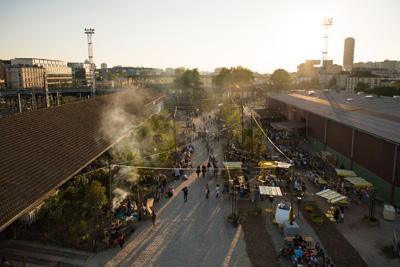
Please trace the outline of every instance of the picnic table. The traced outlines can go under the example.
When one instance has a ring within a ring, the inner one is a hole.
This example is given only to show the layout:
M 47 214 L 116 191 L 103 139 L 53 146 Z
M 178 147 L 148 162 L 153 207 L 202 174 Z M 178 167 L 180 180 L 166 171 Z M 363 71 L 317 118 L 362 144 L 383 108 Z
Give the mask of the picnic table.
M 292 236 L 288 236 L 284 238 L 285 244 L 289 245 L 289 244 L 293 242 L 293 239 L 296 238 Z M 304 241 L 305 241 L 307 246 L 311 246 L 312 241 L 313 243 L 313 238 L 311 237 L 303 237 Z

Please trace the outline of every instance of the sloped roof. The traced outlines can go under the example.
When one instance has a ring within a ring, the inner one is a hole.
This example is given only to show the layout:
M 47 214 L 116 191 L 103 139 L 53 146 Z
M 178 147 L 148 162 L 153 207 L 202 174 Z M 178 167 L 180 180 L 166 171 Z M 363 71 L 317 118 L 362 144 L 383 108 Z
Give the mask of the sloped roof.
M 393 143 L 400 143 L 400 99 L 387 97 L 366 97 L 365 95 L 345 92 L 338 92 L 334 90 L 321 91 L 317 90 L 314 96 L 310 96 L 305 92 L 298 92 L 291 94 L 281 94 L 272 96 L 272 98 L 318 115 L 347 126 L 379 137 Z M 349 97 L 353 99 L 353 102 L 348 102 Z
M 347 77 L 351 78 L 355 77 L 356 78 L 379 78 L 380 76 L 373 74 L 370 72 L 357 72 Z
M 39 204 L 56 189 L 125 136 L 146 118 L 154 113 L 154 106 L 163 96 L 150 90 L 141 88 L 114 94 L 39 110 L 0 117 L 0 231 L 30 209 Z

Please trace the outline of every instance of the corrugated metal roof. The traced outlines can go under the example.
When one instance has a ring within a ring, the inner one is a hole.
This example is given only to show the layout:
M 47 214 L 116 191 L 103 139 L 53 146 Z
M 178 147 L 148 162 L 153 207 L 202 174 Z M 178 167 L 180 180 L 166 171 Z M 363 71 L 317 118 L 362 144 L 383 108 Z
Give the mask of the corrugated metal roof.
M 288 94 L 273 95 L 272 98 L 289 104 L 327 118 L 331 120 L 348 126 L 380 137 L 394 143 L 400 143 L 400 99 L 387 97 L 378 97 L 366 98 L 364 94 L 359 94 L 343 92 L 338 92 L 334 90 L 328 90 L 326 91 L 315 91 L 315 96 L 308 96 L 306 92 L 299 92 Z M 353 98 L 354 102 L 347 102 L 348 98 Z
M 151 105 L 163 96 L 145 88 L 137 88 L 137 89 L 67 104 L 50 108 L 0 117 L 0 231 L 32 207 L 38 204 L 56 189 L 126 135 L 138 124 L 153 113 Z

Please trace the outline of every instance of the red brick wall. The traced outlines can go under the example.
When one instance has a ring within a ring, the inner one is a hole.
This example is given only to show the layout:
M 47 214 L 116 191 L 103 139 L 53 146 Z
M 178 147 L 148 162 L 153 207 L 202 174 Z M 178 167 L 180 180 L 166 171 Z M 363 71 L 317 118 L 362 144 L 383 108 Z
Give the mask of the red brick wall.
M 308 135 L 323 143 L 324 141 L 325 120 L 324 118 L 311 113 L 309 113 L 308 118 Z
M 356 130 L 354 138 L 354 153 L 353 158 L 354 162 L 362 166 L 391 184 L 392 181 L 393 168 L 394 156 L 394 144 L 390 143 L 378 138 L 362 132 Z M 399 172 L 397 175 L 397 186 L 399 186 L 400 182 L 398 178 L 399 176 Z
M 345 156 L 348 158 L 351 158 L 351 153 L 352 133 L 352 129 L 348 127 L 329 120 L 328 119 L 327 128 L 327 134 L 326 145 Z

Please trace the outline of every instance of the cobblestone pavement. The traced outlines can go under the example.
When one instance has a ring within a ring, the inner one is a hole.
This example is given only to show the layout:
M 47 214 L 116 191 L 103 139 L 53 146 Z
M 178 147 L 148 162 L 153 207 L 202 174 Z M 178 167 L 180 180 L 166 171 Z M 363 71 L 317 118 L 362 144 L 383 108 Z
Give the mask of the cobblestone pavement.
M 164 198 L 153 206 L 157 214 L 156 227 L 153 231 L 150 220 L 138 222 L 139 226 L 133 235 L 127 239 L 123 248 L 113 248 L 100 252 L 87 261 L 86 266 L 208 266 L 251 266 L 250 262 L 246 252 L 246 247 L 240 225 L 236 228 L 227 222 L 226 217 L 231 211 L 231 202 L 223 199 L 222 194 L 216 199 L 215 188 L 220 179 L 211 178 L 207 175 L 203 178 L 197 178 L 195 171 L 196 165 L 207 164 L 208 156 L 204 141 L 194 141 L 195 151 L 192 157 L 194 170 L 187 173 L 189 178 L 187 181 L 170 182 L 169 186 L 175 186 L 175 195 L 170 199 Z M 220 169 L 222 168 L 223 156 L 221 145 L 217 143 L 215 149 Z M 182 188 L 188 186 L 189 193 L 187 202 L 183 202 L 183 195 Z M 210 198 L 206 200 L 205 191 L 205 186 L 208 182 L 210 186 Z M 194 119 L 196 126 L 203 125 L 199 118 Z M 211 129 L 216 130 L 215 122 Z

